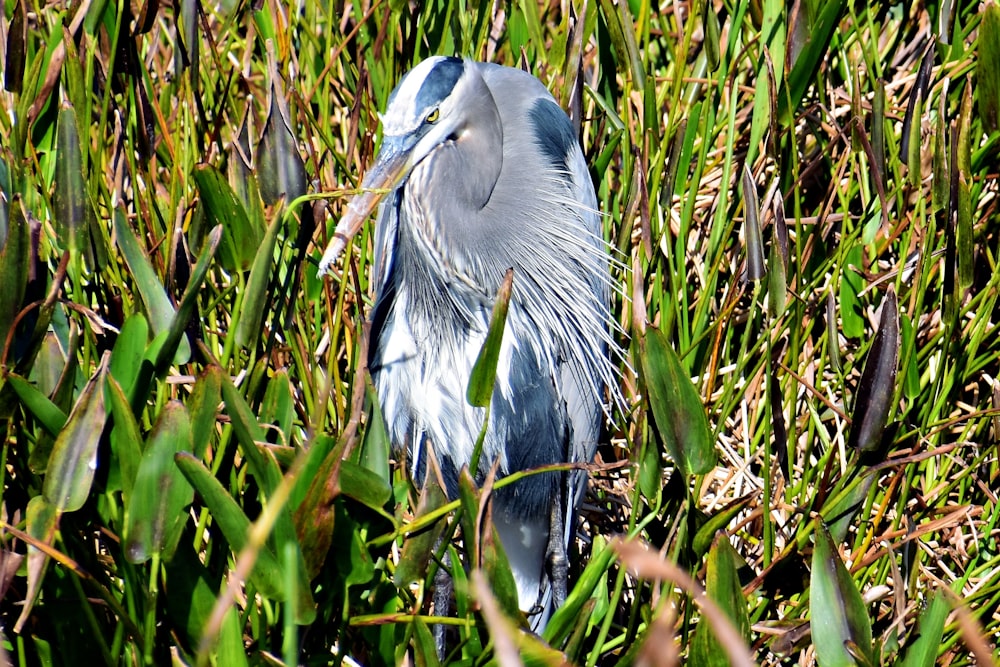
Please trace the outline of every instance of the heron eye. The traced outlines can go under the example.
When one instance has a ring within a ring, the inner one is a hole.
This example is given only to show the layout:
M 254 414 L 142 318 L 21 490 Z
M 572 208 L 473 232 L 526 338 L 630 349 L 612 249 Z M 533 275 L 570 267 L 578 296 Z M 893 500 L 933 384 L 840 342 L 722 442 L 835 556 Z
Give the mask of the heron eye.
M 431 124 L 437 122 L 440 116 L 440 112 L 439 108 L 435 108 L 425 117 L 425 122 Z

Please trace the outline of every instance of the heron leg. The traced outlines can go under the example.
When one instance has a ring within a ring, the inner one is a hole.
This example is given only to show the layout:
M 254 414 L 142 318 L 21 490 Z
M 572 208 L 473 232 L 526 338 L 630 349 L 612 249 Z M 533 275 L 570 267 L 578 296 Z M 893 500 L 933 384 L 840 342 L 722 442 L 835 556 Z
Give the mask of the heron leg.
M 437 569 L 434 576 L 434 590 L 433 594 L 434 614 L 438 616 L 449 616 L 454 585 L 450 570 L 450 556 L 446 551 L 442 562 Z M 439 661 L 443 661 L 447 647 L 446 640 L 446 625 L 436 622 L 433 627 L 433 633 Z
M 565 542 L 563 538 L 564 525 L 562 504 L 557 497 L 552 505 L 549 520 L 549 533 L 546 557 L 548 573 L 552 594 L 553 609 L 559 608 L 565 600 L 567 595 L 568 561 Z

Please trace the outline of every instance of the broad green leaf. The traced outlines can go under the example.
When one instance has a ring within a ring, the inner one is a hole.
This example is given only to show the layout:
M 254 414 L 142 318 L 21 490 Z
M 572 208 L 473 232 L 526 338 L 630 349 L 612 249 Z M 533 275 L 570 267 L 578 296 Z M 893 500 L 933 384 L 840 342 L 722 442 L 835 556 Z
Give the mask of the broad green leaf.
M 481 546 L 482 567 L 488 580 L 492 591 L 504 613 L 511 618 L 517 618 L 521 616 L 518 591 L 507 555 L 496 528 L 493 522 L 489 522 L 484 528 Z
M 656 428 L 674 462 L 685 475 L 708 473 L 716 464 L 714 442 L 705 410 L 698 393 L 676 354 L 658 328 L 648 327 L 646 333 L 640 340 L 641 370 Z
M 872 653 L 873 648 L 871 621 L 858 589 L 841 559 L 833 542 L 824 525 L 819 523 L 816 530 L 810 584 L 810 608 L 811 632 L 818 664 L 822 667 L 853 667 L 857 664 L 848 647 L 855 646 L 870 666 L 877 664 Z
M 374 564 L 360 532 L 361 528 L 358 522 L 348 514 L 346 505 L 338 504 L 337 511 L 337 518 L 334 528 L 334 543 L 338 546 L 331 555 L 332 565 L 343 580 L 345 586 L 365 584 L 371 581 L 375 573 Z
M 390 454 L 391 446 L 380 403 L 370 376 L 367 373 L 365 378 L 368 407 L 368 420 L 359 456 L 360 464 L 380 477 L 387 486 L 391 484 Z
M 282 217 L 278 214 L 268 227 L 261 244 L 253 260 L 249 278 L 243 296 L 236 326 L 236 343 L 242 348 L 257 342 L 261 336 L 261 327 L 265 314 L 271 310 L 272 295 L 268 288 L 274 263 L 274 250 L 279 229 L 281 228 Z
M 536 634 L 520 631 L 517 635 L 519 657 L 525 667 L 564 667 L 567 663 L 566 656 L 561 652 L 543 642 Z
M 142 450 L 140 445 L 142 439 L 138 424 L 125 393 L 113 375 L 109 375 L 106 384 L 106 394 L 110 402 L 113 425 L 110 435 L 111 448 L 114 460 L 112 465 L 117 464 L 119 471 L 123 505 L 128 508 L 142 458 Z
M 264 493 L 269 497 L 280 482 L 281 474 L 276 463 L 261 451 L 258 444 L 266 442 L 266 436 L 255 415 L 241 393 L 237 389 L 230 378 L 224 374 L 220 374 L 223 402 L 226 412 L 230 418 L 233 429 L 241 446 L 241 450 L 249 463 L 251 471 Z
M 749 168 L 744 164 L 742 179 L 742 190 L 744 201 L 744 229 L 747 259 L 747 278 L 753 282 L 764 278 L 766 274 L 763 243 L 760 222 L 760 213 L 755 181 Z
M 32 537 L 45 545 L 52 546 L 58 525 L 60 514 L 57 508 L 41 496 L 35 496 L 28 501 L 25 514 L 26 532 Z M 27 555 L 27 577 L 28 585 L 21 613 L 14 627 L 14 632 L 19 634 L 25 621 L 29 619 L 40 590 L 50 558 L 47 554 L 33 545 L 29 545 Z
M 382 477 L 360 465 L 348 460 L 343 460 L 340 467 L 340 479 L 341 490 L 343 494 L 356 500 L 369 508 L 378 510 L 384 507 L 391 497 L 393 491 L 384 481 Z
M 221 227 L 217 226 L 210 231 L 206 242 L 202 248 L 183 295 L 176 313 L 167 330 L 167 335 L 155 359 L 155 370 L 161 374 L 168 370 L 172 358 L 176 364 L 176 350 L 180 350 L 187 342 L 186 332 L 189 322 L 194 318 L 197 311 L 197 299 L 219 245 L 222 232 Z
M 994 132 L 1000 129 L 1000 6 L 993 0 L 988 0 L 981 5 L 981 18 L 978 31 L 978 52 L 976 61 L 976 73 L 978 105 L 978 113 L 987 132 Z
M 67 365 L 66 351 L 61 348 L 55 332 L 47 330 L 42 339 L 38 352 L 33 361 L 21 359 L 31 365 L 28 379 L 43 395 L 50 396 L 54 393 L 59 381 Z M 41 318 L 36 324 L 36 333 L 42 323 Z M 40 310 L 52 312 L 49 308 L 43 305 Z M 48 320 L 43 326 L 48 328 Z
M 271 432 L 276 429 L 280 436 L 277 440 L 277 444 L 288 447 L 292 445 L 291 439 L 294 415 L 294 399 L 288 371 L 284 369 L 278 369 L 266 382 L 265 394 L 258 411 L 258 420 L 262 423 L 272 426 Z
M 127 318 L 116 339 L 110 362 L 110 374 L 117 382 L 126 396 L 130 398 L 141 369 L 142 362 L 148 341 L 149 329 L 145 317 L 140 313 L 135 313 Z
M 7 32 L 6 57 L 5 61 L 4 84 L 5 90 L 18 94 L 22 93 L 25 68 L 28 33 L 26 16 L 29 6 L 27 0 L 16 0 L 11 7 L 12 13 Z
M 567 638 L 580 619 L 581 613 L 587 603 L 592 601 L 599 586 L 606 582 L 608 571 L 615 556 L 614 550 L 608 546 L 607 541 L 600 535 L 594 535 L 591 555 L 582 572 L 576 580 L 563 605 L 554 612 L 542 634 L 551 645 L 558 646 Z M 599 622 L 604 615 L 600 609 L 594 613 L 587 615 L 585 620 L 591 622 Z M 603 601 L 606 608 L 606 596 Z
M 314 440 L 288 504 L 294 509 L 293 519 L 296 533 L 303 552 L 306 570 L 311 578 L 319 573 L 331 547 L 336 520 L 335 501 L 340 494 L 339 470 L 342 463 L 341 450 L 335 447 L 332 439 L 326 436 Z
M 83 389 L 65 426 L 59 434 L 49 457 L 43 488 L 44 497 L 60 512 L 71 512 L 80 509 L 88 497 L 98 464 L 97 457 L 98 447 L 107 417 L 104 400 L 104 382 L 110 352 L 106 352 L 96 372 Z
M 193 442 L 193 453 L 196 458 L 202 458 L 209 445 L 213 440 L 215 434 L 217 417 L 221 400 L 222 373 L 220 367 L 210 364 L 198 377 L 187 403 L 190 411 Z
M 862 277 L 859 271 L 862 266 L 862 255 L 863 249 L 861 245 L 856 245 L 847 252 L 846 259 L 841 269 L 839 293 L 839 302 L 842 332 L 846 338 L 859 338 L 864 334 L 865 322 L 859 297 L 864 286 Z
M 890 287 L 883 301 L 879 328 L 867 355 L 855 399 L 848 445 L 866 452 L 877 449 L 880 445 L 895 394 L 899 343 L 899 331 L 897 302 L 894 290 Z
M 918 362 L 915 334 L 912 321 L 905 312 L 900 314 L 900 329 L 902 354 L 901 358 L 904 362 L 903 393 L 906 398 L 912 400 L 920 395 L 920 372 Z
M 481 526 L 477 525 L 480 505 L 487 501 L 482 492 L 476 485 L 467 468 L 463 468 L 459 474 L 459 497 L 461 501 L 461 512 L 460 516 L 464 540 L 468 555 L 468 563 L 471 568 L 482 567 L 500 607 L 509 615 L 516 617 L 520 614 L 517 588 L 512 575 L 509 562 L 493 523 L 485 520 Z M 460 563 L 451 562 L 452 570 L 462 567 Z
M 24 406 L 52 436 L 58 436 L 66 424 L 67 418 L 65 413 L 34 386 L 23 378 L 11 372 L 7 377 L 8 382 L 18 396 Z
M 715 10 L 714 3 L 710 2 L 704 2 L 702 9 L 702 22 L 704 34 L 703 48 L 706 54 L 709 71 L 714 72 L 718 69 L 720 62 L 720 52 L 722 48 L 720 25 L 718 15 Z
M 705 585 L 707 594 L 727 615 L 742 638 L 749 643 L 750 637 L 750 623 L 747 608 L 747 599 L 739 582 L 738 569 L 742 559 L 729 542 L 725 533 L 718 533 L 708 554 L 706 566 L 707 573 Z M 701 621 L 697 627 L 691 650 L 690 660 L 692 664 L 709 666 L 716 665 L 727 667 L 731 664 L 728 654 L 717 638 L 706 617 L 702 616 Z
M 56 231 L 61 246 L 76 254 L 87 249 L 89 229 L 86 208 L 88 200 L 84 187 L 84 178 L 81 153 L 81 147 L 76 115 L 72 106 L 66 105 L 59 111 L 58 122 L 57 157 L 55 169 L 54 200 Z
M 966 291 L 974 284 L 974 229 L 972 188 L 973 182 L 973 175 L 971 163 L 972 137 L 971 131 L 972 111 L 972 85 L 970 80 L 966 79 L 958 121 L 958 132 L 951 135 L 958 144 L 953 147 L 956 158 L 952 167 L 955 171 L 954 180 L 955 201 L 953 205 L 956 222 L 956 256 L 958 272 L 958 289 Z M 1000 61 L 994 64 L 995 69 L 1000 68 Z
M 154 268 L 142 250 L 137 239 L 128 225 L 124 211 L 120 207 L 115 209 L 113 216 L 115 233 L 119 247 L 145 306 L 151 328 L 155 335 L 160 335 L 169 330 L 176 314 L 162 283 L 156 275 Z M 191 349 L 186 337 L 182 337 L 178 342 L 177 353 L 172 357 L 175 364 L 184 364 L 190 359 Z
M 217 656 L 219 661 L 215 664 L 236 667 L 243 667 L 249 664 L 247 657 L 247 650 L 244 644 L 243 628 L 240 623 L 240 615 L 239 610 L 234 604 L 225 612 L 218 640 Z
M 699 558 L 708 550 L 715 540 L 717 533 L 724 530 L 736 515 L 745 510 L 752 499 L 752 495 L 747 495 L 732 502 L 723 509 L 717 511 L 701 526 L 697 530 L 692 540 L 692 549 Z
M 934 592 L 929 603 L 920 615 L 918 626 L 912 633 L 912 641 L 906 649 L 902 667 L 932 667 L 937 664 L 945 623 L 950 610 L 946 595 L 939 590 Z
M 277 69 L 273 52 L 269 50 L 268 58 L 269 98 L 269 113 L 260 141 L 257 147 L 258 173 L 261 197 L 266 205 L 274 205 L 281 197 L 285 199 L 286 205 L 296 198 L 305 194 L 307 186 L 307 177 L 304 165 L 298 149 L 297 139 L 291 127 L 290 114 L 282 87 L 282 81 Z
M 264 432 L 246 401 L 227 375 L 221 375 L 223 401 L 240 445 L 240 451 L 245 455 L 251 471 L 264 493 L 264 499 L 270 499 L 283 478 L 274 457 L 259 447 L 258 443 L 265 442 Z M 299 606 L 295 610 L 296 623 L 309 624 L 316 612 L 308 580 L 316 573 L 309 568 L 301 549 L 290 507 L 286 504 L 278 511 L 269 540 L 273 554 L 293 543 L 297 558 L 301 559 L 297 568 L 299 586 L 296 600 Z M 281 587 L 280 577 L 274 585 Z M 284 599 L 283 593 L 276 599 Z
M 211 165 L 204 164 L 196 167 L 193 174 L 204 209 L 211 226 L 221 225 L 223 232 L 220 254 L 222 266 L 229 271 L 246 271 L 250 268 L 262 243 L 262 230 L 258 230 L 253 227 L 244 206 L 226 180 L 224 175 Z
M 181 452 L 175 455 L 175 462 L 185 477 L 199 494 L 235 555 L 239 555 L 247 545 L 251 523 L 240 507 L 202 462 L 185 452 Z M 257 551 L 254 567 L 250 575 L 251 583 L 266 597 L 273 600 L 284 600 L 281 569 L 277 556 L 266 544 L 265 545 Z
M 791 115 L 799 106 L 808 89 L 815 81 L 814 74 L 821 63 L 829 58 L 828 48 L 833 33 L 839 22 L 848 4 L 843 0 L 832 0 L 821 3 L 818 15 L 813 22 L 808 37 L 801 45 L 801 49 L 796 49 L 795 57 L 787 74 L 787 82 L 778 100 L 778 117 L 784 124 L 790 119 Z
M 842 477 L 838 482 L 836 489 L 832 492 L 820 511 L 821 516 L 834 540 L 840 542 L 846 539 L 850 528 L 854 525 L 858 513 L 862 508 L 876 476 L 871 470 L 866 468 L 857 467 L 852 470 L 852 474 Z
M 509 302 L 512 292 L 513 270 L 508 268 L 497 294 L 486 339 L 471 372 L 467 392 L 467 400 L 471 405 L 484 408 L 490 405 L 496 381 L 497 365 L 503 340 Z
M 418 667 L 436 667 L 441 664 L 437 654 L 437 649 L 435 640 L 427 624 L 418 616 L 413 620 L 413 638 L 411 644 L 414 650 L 413 656 L 414 664 Z
M 193 499 L 193 489 L 174 462 L 175 455 L 181 452 L 190 453 L 192 446 L 190 418 L 184 405 L 177 401 L 170 401 L 163 408 L 145 446 L 136 476 L 131 501 L 128 507 L 125 535 L 125 554 L 132 563 L 143 563 L 156 554 L 162 554 L 165 561 L 170 559 L 184 524 L 188 518 L 185 508 Z
M 170 593 L 166 596 L 165 605 L 168 616 L 182 639 L 182 644 L 189 652 L 196 648 L 211 615 L 221 583 L 217 571 L 213 572 L 203 564 L 191 544 L 182 540 L 170 562 L 165 564 L 166 579 L 170 586 Z M 232 663 L 221 661 L 226 630 L 224 625 L 219 644 L 220 665 Z M 242 650 L 242 634 L 239 645 Z
M 25 217 L 20 196 L 15 194 L 10 206 L 9 219 L 1 221 L 0 228 L 0 284 L 4 286 L 0 291 L 0 353 L 6 344 L 8 333 L 21 306 L 28 279 L 30 244 L 30 230 L 28 221 Z
M 401 588 L 406 587 L 414 582 L 423 580 L 426 576 L 429 561 L 448 523 L 442 519 L 419 531 L 408 533 L 403 543 L 403 550 L 393 577 L 395 584 Z M 431 476 L 428 475 L 420 494 L 415 514 L 415 520 L 419 520 L 431 512 L 435 512 L 447 503 L 447 496 L 437 483 L 431 481 Z
M 641 454 L 642 458 L 639 464 L 638 475 L 638 483 L 640 491 L 645 497 L 655 504 L 664 482 L 663 473 L 663 466 L 661 452 L 654 439 L 650 438 L 645 444 Z

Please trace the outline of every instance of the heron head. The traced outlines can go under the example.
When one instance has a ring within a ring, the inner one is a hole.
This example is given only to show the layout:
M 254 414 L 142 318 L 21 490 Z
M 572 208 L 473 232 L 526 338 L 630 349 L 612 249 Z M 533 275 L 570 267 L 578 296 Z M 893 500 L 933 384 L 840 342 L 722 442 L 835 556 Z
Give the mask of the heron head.
M 382 145 L 375 162 L 363 180 L 360 193 L 349 202 L 347 212 L 338 225 L 320 264 L 320 275 L 327 270 L 386 193 L 396 189 L 440 151 L 472 143 L 471 137 L 476 136 L 481 140 L 485 135 L 498 144 L 502 144 L 502 133 L 498 113 L 488 88 L 472 62 L 458 58 L 437 56 L 423 61 L 407 73 L 390 96 L 385 113 L 379 114 L 383 131 Z

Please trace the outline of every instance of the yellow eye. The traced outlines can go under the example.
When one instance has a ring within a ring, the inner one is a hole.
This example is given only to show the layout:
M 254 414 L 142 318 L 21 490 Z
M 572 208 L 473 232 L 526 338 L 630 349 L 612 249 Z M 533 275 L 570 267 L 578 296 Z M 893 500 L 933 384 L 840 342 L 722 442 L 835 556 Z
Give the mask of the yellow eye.
M 436 122 L 440 116 L 440 112 L 439 108 L 434 108 L 426 117 L 425 121 L 432 124 Z

